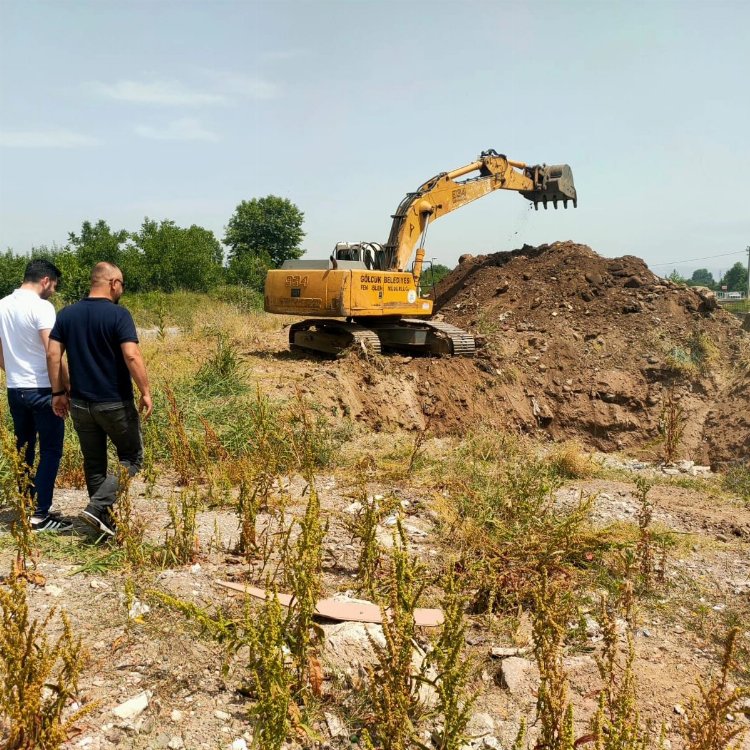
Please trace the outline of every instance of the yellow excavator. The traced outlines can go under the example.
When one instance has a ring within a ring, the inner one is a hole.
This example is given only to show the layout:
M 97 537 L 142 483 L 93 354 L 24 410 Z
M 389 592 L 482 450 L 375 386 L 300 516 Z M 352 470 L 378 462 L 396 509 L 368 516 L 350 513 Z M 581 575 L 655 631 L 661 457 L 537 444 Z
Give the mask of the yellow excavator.
M 373 242 L 339 242 L 328 260 L 287 260 L 281 268 L 269 271 L 265 282 L 264 305 L 266 312 L 313 317 L 290 325 L 289 341 L 292 348 L 337 355 L 356 344 L 376 354 L 385 349 L 455 355 L 472 355 L 475 350 L 474 338 L 468 333 L 446 323 L 429 319 L 433 312 L 433 302 L 419 293 L 425 253 L 424 247 L 428 225 L 434 220 L 495 190 L 514 190 L 538 206 L 577 204 L 577 194 L 569 165 L 526 165 L 491 150 L 482 152 L 476 161 L 454 170 L 436 175 L 402 200 L 394 215 L 389 237 L 385 245 Z

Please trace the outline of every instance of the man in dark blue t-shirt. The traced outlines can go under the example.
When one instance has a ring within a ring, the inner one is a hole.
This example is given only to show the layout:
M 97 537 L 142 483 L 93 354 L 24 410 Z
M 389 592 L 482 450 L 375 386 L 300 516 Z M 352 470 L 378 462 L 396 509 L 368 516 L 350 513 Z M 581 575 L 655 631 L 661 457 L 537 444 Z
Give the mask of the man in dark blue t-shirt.
M 139 412 L 147 419 L 153 409 L 148 379 L 133 320 L 129 312 L 117 304 L 125 288 L 122 271 L 115 265 L 103 262 L 97 264 L 92 271 L 89 297 L 60 311 L 51 333 L 47 357 L 53 395 L 52 408 L 60 417 L 70 411 L 80 442 L 90 503 L 82 513 L 83 519 L 98 530 L 113 536 L 115 527 L 111 511 L 116 499 L 120 477 L 107 471 L 107 438 L 112 439 L 121 465 L 132 477 L 140 468 L 144 457 Z M 70 381 L 70 395 L 63 389 L 59 374 L 63 352 L 67 352 Z M 131 377 L 140 391 L 139 409 L 135 407 Z

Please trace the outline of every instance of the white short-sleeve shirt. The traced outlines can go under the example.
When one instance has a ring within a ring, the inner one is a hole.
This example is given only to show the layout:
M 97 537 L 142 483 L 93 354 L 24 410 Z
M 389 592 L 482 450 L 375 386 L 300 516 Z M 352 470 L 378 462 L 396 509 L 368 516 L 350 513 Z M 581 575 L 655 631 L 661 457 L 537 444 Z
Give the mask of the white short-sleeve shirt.
M 41 299 L 36 292 L 26 289 L 16 289 L 13 293 L 0 300 L 0 341 L 2 345 L 8 388 L 49 388 L 50 384 L 46 361 L 46 353 L 39 332 L 46 329 L 52 329 L 55 322 L 55 309 L 49 301 Z

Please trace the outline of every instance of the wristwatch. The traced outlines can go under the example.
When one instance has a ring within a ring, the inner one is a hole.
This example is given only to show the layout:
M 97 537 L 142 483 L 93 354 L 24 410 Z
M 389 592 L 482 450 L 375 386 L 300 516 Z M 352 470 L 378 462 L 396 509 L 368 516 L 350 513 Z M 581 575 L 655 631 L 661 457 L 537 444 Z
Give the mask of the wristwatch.
M 67 394 L 65 390 L 61 390 L 59 391 L 52 392 L 52 397 L 55 397 Z

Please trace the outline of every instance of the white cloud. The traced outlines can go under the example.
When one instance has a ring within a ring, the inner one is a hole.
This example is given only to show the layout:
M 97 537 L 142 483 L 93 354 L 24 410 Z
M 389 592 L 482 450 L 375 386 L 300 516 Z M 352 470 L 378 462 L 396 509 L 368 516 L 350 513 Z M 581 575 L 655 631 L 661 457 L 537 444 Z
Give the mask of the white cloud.
M 141 125 L 135 127 L 135 133 L 142 137 L 158 140 L 189 141 L 198 140 L 215 142 L 219 140 L 219 135 L 204 128 L 199 121 L 193 118 L 181 118 L 170 122 L 161 127 L 156 127 Z
M 275 98 L 279 93 L 278 85 L 263 79 L 254 77 L 227 73 L 217 72 L 211 74 L 217 89 L 223 92 L 231 98 L 239 98 L 255 100 Z
M 0 131 L 0 146 L 11 148 L 74 148 L 92 146 L 98 143 L 96 139 L 86 135 L 64 130 L 51 130 L 41 131 Z
M 129 80 L 124 80 L 111 84 L 98 83 L 93 85 L 100 94 L 116 100 L 134 103 L 170 106 L 200 106 L 222 104 L 226 104 L 227 100 L 224 94 L 193 90 L 176 81 L 157 80 L 149 82 L 141 82 Z
M 118 101 L 148 105 L 183 107 L 219 106 L 230 104 L 239 99 L 250 100 L 262 100 L 274 98 L 278 95 L 279 89 L 274 83 L 261 78 L 217 71 L 202 70 L 204 85 L 200 87 L 190 87 L 176 80 L 161 80 L 145 81 L 123 80 L 111 84 L 97 83 L 90 84 L 94 91 L 100 95 Z

